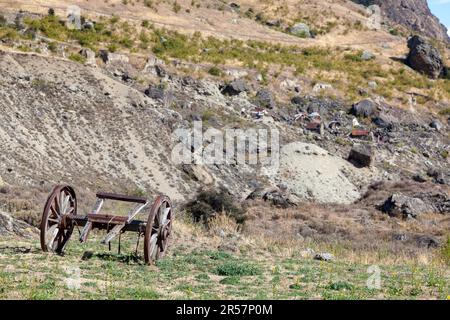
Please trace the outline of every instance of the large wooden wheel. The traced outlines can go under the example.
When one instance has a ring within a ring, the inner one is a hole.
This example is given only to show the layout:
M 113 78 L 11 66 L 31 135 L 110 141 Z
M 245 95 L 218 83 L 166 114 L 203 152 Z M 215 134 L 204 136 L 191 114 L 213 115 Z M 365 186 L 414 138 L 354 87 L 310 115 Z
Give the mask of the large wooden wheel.
M 77 211 L 77 204 L 75 192 L 72 187 L 65 185 L 57 185 L 50 194 L 46 202 L 43 213 L 40 228 L 40 237 L 41 247 L 44 252 L 48 251 L 62 254 L 67 243 L 72 233 L 74 226 L 72 220 L 66 217 L 70 214 L 76 215 Z
M 144 247 L 144 258 L 146 263 L 149 264 L 164 256 L 167 250 L 172 229 L 173 217 L 174 219 L 171 201 L 166 195 L 162 195 L 157 197 L 152 206 L 149 214 L 145 232 Z

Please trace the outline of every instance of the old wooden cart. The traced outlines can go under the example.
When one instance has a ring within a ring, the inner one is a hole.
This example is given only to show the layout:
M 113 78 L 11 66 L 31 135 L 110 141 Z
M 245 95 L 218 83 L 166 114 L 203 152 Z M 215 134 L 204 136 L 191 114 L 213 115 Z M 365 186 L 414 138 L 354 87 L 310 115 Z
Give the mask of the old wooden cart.
M 138 232 L 136 251 L 139 245 L 139 239 L 144 236 L 144 259 L 147 265 L 162 257 L 167 252 L 174 217 L 170 198 L 164 195 L 158 196 L 150 206 L 150 201 L 143 197 L 131 196 L 99 192 L 95 195 L 97 199 L 92 212 L 86 215 L 77 215 L 77 199 L 74 189 L 67 185 L 57 185 L 50 194 L 44 207 L 40 229 L 41 250 L 62 254 L 76 226 L 79 231 L 79 242 L 85 242 L 90 231 L 94 229 L 106 230 L 107 234 L 101 243 L 110 245 L 112 239 L 119 235 L 119 251 L 120 249 L 120 234 L 129 231 Z M 129 202 L 137 205 L 130 211 L 127 216 L 100 214 L 100 210 L 106 200 Z M 134 220 L 138 213 L 149 211 L 147 221 Z

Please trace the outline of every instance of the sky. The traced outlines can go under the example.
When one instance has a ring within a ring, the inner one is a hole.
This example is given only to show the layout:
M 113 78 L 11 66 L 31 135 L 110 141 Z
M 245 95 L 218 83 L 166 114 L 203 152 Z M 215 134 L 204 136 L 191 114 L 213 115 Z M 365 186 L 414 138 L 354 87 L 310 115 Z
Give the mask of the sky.
M 437 16 L 443 24 L 447 27 L 449 36 L 450 34 L 450 0 L 428 0 L 428 3 L 433 14 Z

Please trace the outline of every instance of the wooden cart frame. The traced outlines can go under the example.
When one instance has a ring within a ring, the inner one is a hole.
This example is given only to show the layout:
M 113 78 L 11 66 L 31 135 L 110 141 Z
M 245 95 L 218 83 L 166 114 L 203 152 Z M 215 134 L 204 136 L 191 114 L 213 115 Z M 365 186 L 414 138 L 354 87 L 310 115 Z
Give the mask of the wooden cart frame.
M 94 229 L 105 230 L 107 233 L 101 243 L 110 245 L 112 239 L 124 232 L 129 231 L 138 233 L 137 248 L 138 248 L 140 236 L 144 235 L 144 261 L 149 264 L 163 257 L 167 250 L 171 233 L 174 216 L 171 201 L 166 195 L 159 195 L 150 206 L 150 202 L 147 198 L 100 192 L 96 194 L 97 200 L 91 213 L 84 215 L 77 215 L 77 199 L 74 189 L 67 185 L 56 185 L 49 195 L 43 211 L 40 229 L 40 237 L 41 247 L 44 252 L 53 252 L 62 255 L 75 227 L 81 227 L 79 241 L 83 243 L 87 240 L 90 231 Z M 135 203 L 136 205 L 126 216 L 99 214 L 102 207 L 107 200 Z M 144 211 L 149 211 L 147 221 L 135 220 L 136 215 Z

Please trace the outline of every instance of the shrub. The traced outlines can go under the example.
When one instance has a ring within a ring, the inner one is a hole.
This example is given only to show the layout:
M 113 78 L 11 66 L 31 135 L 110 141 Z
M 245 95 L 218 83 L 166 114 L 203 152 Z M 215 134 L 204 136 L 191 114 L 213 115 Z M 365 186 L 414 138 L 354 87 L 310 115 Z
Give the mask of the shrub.
M 353 285 L 347 282 L 343 281 L 337 281 L 339 282 L 330 283 L 327 287 L 327 289 L 329 289 L 338 291 L 343 290 L 351 290 L 353 289 Z
M 261 271 L 256 265 L 235 260 L 237 261 L 230 261 L 223 263 L 225 264 L 220 265 L 216 268 L 215 273 L 222 276 L 236 277 L 237 276 L 252 276 L 261 274 Z
M 70 53 L 69 59 L 76 62 L 84 64 L 86 62 L 86 58 L 81 55 L 77 53 L 72 53 L 71 55 Z
M 49 16 L 55 16 L 55 12 L 54 8 L 49 8 L 48 13 Z
M 211 67 L 208 71 L 209 74 L 215 76 L 221 76 L 222 74 L 222 70 L 216 66 L 212 66 L 214 67 Z
M 209 220 L 219 214 L 226 214 L 233 218 L 238 223 L 243 223 L 245 220 L 245 212 L 241 207 L 235 204 L 235 200 L 225 189 L 221 188 L 218 190 L 210 190 L 202 191 L 197 195 L 196 199 L 188 203 L 185 208 L 189 214 L 193 217 L 196 222 L 203 222 L 207 224 Z
M 56 52 L 57 48 L 57 46 L 56 42 L 52 42 L 48 43 L 48 49 L 52 52 Z
M 176 14 L 177 13 L 181 10 L 181 8 L 180 4 L 176 1 L 174 1 L 173 6 L 173 10 Z
M 2 15 L 0 15 L 0 27 L 2 27 L 6 26 L 7 22 L 6 18 Z

